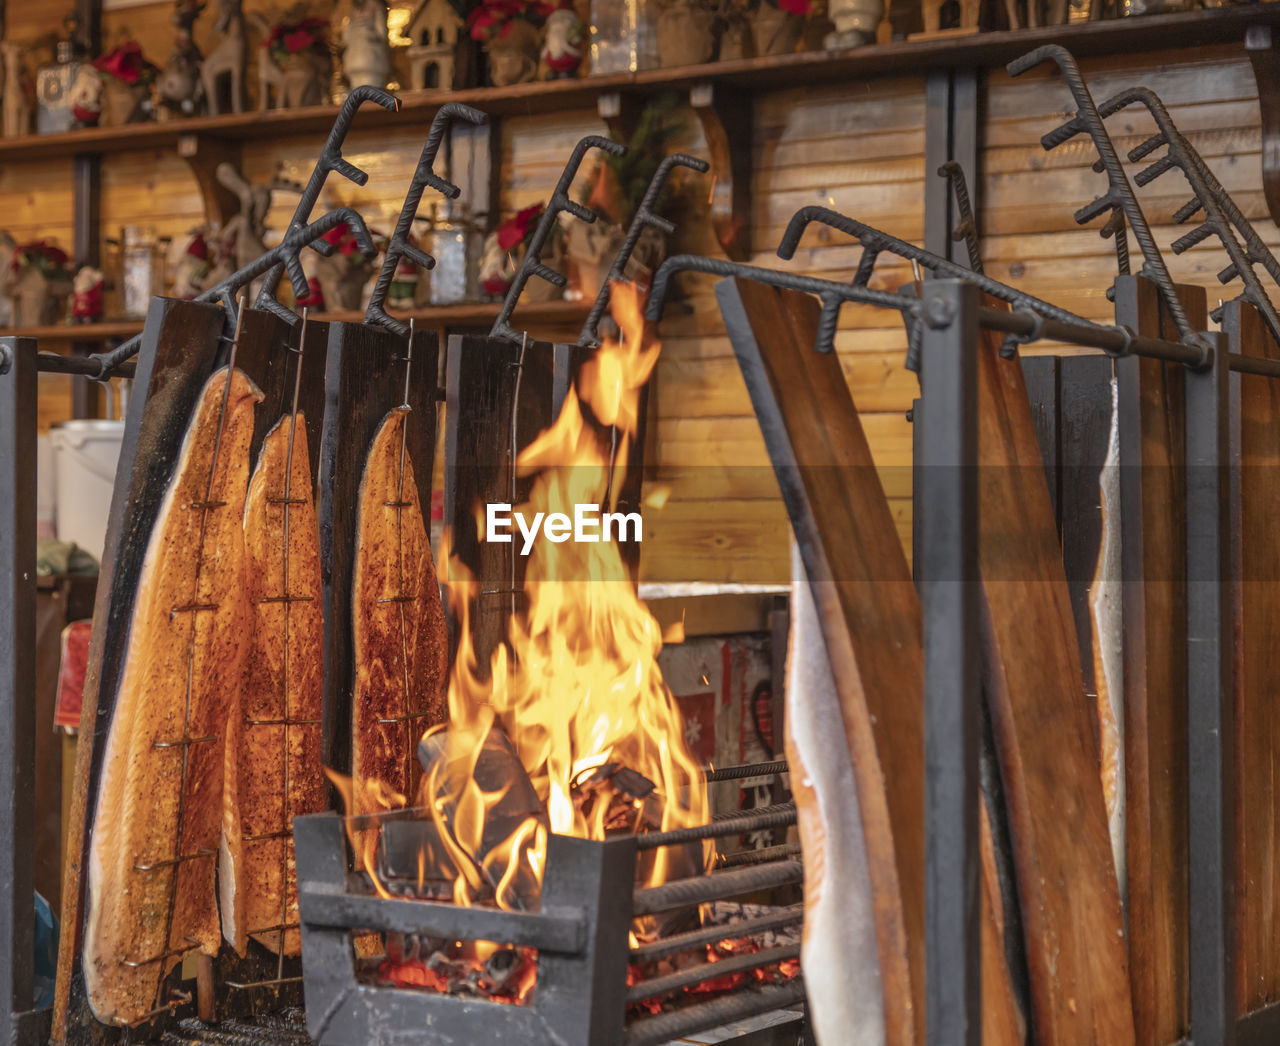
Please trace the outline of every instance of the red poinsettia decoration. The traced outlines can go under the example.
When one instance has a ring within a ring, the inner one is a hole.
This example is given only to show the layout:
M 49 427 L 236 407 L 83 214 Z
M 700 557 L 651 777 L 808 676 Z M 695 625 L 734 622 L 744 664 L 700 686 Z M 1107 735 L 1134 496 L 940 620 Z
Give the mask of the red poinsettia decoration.
M 808 15 L 811 7 L 811 0 L 774 0 L 777 7 L 781 10 L 793 15 L 800 17 L 804 17 Z
M 524 20 L 535 26 L 540 26 L 555 9 L 555 5 L 538 0 L 482 0 L 481 4 L 470 13 L 467 20 L 471 37 L 478 41 L 487 41 L 504 37 L 510 33 L 516 20 Z
M 528 240 L 532 235 L 546 208 L 540 203 L 521 210 L 497 228 L 497 242 L 500 248 L 509 251 Z
M 25 268 L 34 266 L 51 279 L 56 278 L 69 279 L 70 275 L 66 267 L 69 259 L 67 253 L 46 240 L 38 240 L 20 246 L 15 249 L 9 268 L 15 273 Z
M 349 263 L 353 265 L 365 263 L 366 259 L 361 250 L 354 234 L 348 224 L 344 222 L 328 232 L 321 237 L 324 241 L 334 246 L 341 255 L 347 258 Z M 380 250 L 385 247 L 385 238 L 376 233 L 371 231 L 375 247 Z
M 93 64 L 98 71 L 129 86 L 138 85 L 148 85 L 154 81 L 160 70 L 143 56 L 140 45 L 135 41 L 129 40 L 95 60 Z
M 320 310 L 324 309 L 324 296 L 319 280 L 312 276 L 308 281 L 308 295 L 294 301 L 297 306 Z
M 291 56 L 312 50 L 325 54 L 329 54 L 329 21 L 323 17 L 309 16 L 297 22 L 282 22 L 273 26 L 262 46 L 268 50 L 276 64 L 281 64 Z

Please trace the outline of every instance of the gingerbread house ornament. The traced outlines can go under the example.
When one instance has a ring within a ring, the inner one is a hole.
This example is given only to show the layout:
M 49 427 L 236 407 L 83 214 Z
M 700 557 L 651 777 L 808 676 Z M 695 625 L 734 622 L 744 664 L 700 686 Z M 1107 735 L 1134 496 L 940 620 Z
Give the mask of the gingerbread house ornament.
M 413 41 L 408 51 L 410 63 L 410 82 L 414 89 L 448 89 L 465 84 L 467 39 L 462 18 L 449 0 L 421 0 L 403 31 L 404 35 Z

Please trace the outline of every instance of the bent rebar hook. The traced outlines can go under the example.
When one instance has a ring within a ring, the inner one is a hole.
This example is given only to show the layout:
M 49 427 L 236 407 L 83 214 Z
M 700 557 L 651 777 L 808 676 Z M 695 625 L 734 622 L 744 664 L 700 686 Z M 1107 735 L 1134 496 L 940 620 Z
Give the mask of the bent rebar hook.
M 376 256 L 376 248 L 363 218 L 351 207 L 333 209 L 308 225 L 288 231 L 281 242 L 244 267 L 195 297 L 194 301 L 206 303 L 222 303 L 230 325 L 234 326 L 238 315 L 236 301 L 240 291 L 259 276 L 278 265 L 288 270 L 296 293 L 304 296 L 308 287 L 299 257 L 301 249 L 311 245 L 333 229 L 345 223 L 351 230 L 362 253 L 367 257 Z M 107 353 L 94 354 L 87 358 L 99 362 L 99 373 L 90 376 L 92 380 L 102 380 L 110 376 L 111 370 L 138 353 L 142 338 L 140 333 Z
M 394 232 L 386 249 L 384 260 L 372 293 L 365 317 L 367 323 L 377 324 L 401 336 L 409 335 L 409 326 L 387 314 L 385 310 L 385 299 L 401 260 L 406 258 L 423 269 L 431 270 L 436 263 L 433 256 L 410 243 L 408 238 L 425 188 L 429 186 L 448 199 L 455 199 L 461 194 L 458 186 L 434 173 L 434 163 L 446 129 L 457 118 L 479 126 L 487 122 L 487 116 L 478 110 L 460 103 L 452 102 L 440 107 L 434 118 L 408 190 L 405 196 Z
M 1258 309 L 1276 341 L 1280 344 L 1280 316 L 1253 268 L 1259 264 L 1280 285 L 1280 264 L 1210 169 L 1198 151 L 1182 134 L 1158 95 L 1147 87 L 1135 87 L 1123 91 L 1102 103 L 1098 111 L 1105 118 L 1134 103 L 1144 105 L 1156 123 L 1159 131 L 1128 152 L 1130 162 L 1141 162 L 1163 145 L 1166 153 L 1135 175 L 1134 181 L 1142 188 L 1174 168 L 1181 170 L 1194 196 L 1174 213 L 1174 224 L 1183 224 L 1198 212 L 1205 212 L 1201 223 L 1172 243 L 1171 249 L 1178 255 L 1212 236 L 1216 236 L 1228 255 L 1229 264 L 1216 275 L 1223 285 L 1238 278 L 1244 286 L 1240 297 Z M 1222 317 L 1220 306 L 1211 313 L 1216 322 Z
M 832 352 L 841 306 L 850 302 L 897 310 L 910 322 L 921 306 L 919 299 L 905 295 L 871 289 L 863 285 L 849 284 L 715 258 L 683 254 L 670 257 L 663 262 L 655 275 L 645 314 L 646 321 L 657 322 L 662 318 L 672 277 L 676 272 L 691 271 L 726 277 L 742 277 L 786 289 L 797 290 L 818 296 L 822 306 L 815 349 L 824 353 Z
M 342 158 L 341 149 L 356 113 L 364 102 L 371 101 L 388 110 L 398 111 L 399 103 L 395 96 L 380 88 L 365 85 L 354 88 L 348 95 L 331 129 L 307 184 L 303 190 L 286 233 L 306 227 L 329 173 L 335 171 L 358 186 L 366 185 L 369 174 Z M 297 315 L 279 303 L 275 296 L 285 264 L 277 263 L 271 267 L 255 300 L 255 307 L 271 312 L 291 325 L 298 321 Z M 307 244 L 323 256 L 331 254 L 333 247 L 325 241 Z M 297 282 L 293 279 L 295 293 L 304 298 L 307 293 L 304 279 L 302 292 L 298 293 Z
M 946 178 L 954 194 L 959 215 L 959 220 L 951 232 L 952 241 L 965 243 L 972 273 L 982 274 L 984 269 L 980 254 L 976 217 L 973 210 L 964 170 L 959 162 L 950 160 L 940 166 L 937 173 L 940 177 Z
M 613 280 L 623 279 L 628 262 L 645 227 L 654 227 L 666 235 L 672 235 L 675 227 L 671 222 L 654 213 L 653 209 L 672 171 L 679 165 L 703 173 L 710 169 L 706 161 L 681 153 L 675 153 L 664 158 L 651 180 L 607 276 L 603 282 L 577 340 L 576 344 L 581 347 L 597 347 L 600 343 L 598 325 L 609 305 Z
M 786 260 L 791 259 L 807 226 L 815 221 L 824 224 L 854 237 L 863 249 L 853 282 L 853 286 L 866 286 L 880 254 L 885 253 L 915 262 L 939 276 L 963 279 L 974 284 L 986 293 L 1017 308 L 1063 322 L 1093 326 L 1097 325 L 1065 309 L 1003 283 L 977 270 L 972 270 L 826 207 L 812 205 L 799 209 L 789 222 L 777 251 L 778 256 Z M 913 371 L 918 370 L 920 343 L 919 330 L 909 325 L 906 368 Z M 1010 336 L 1005 339 L 1001 352 L 1006 357 L 1011 356 L 1018 338 Z
M 1049 151 L 1078 134 L 1086 131 L 1092 139 L 1108 183 L 1108 192 L 1076 211 L 1075 220 L 1082 225 L 1107 212 L 1120 213 L 1138 243 L 1144 258 L 1142 273 L 1155 282 L 1183 343 L 1201 348 L 1203 362 L 1207 362 L 1211 348 L 1192 327 L 1177 295 L 1173 282 L 1097 107 L 1072 55 L 1063 46 L 1050 44 L 1037 48 L 1008 64 L 1007 71 L 1015 77 L 1046 61 L 1053 61 L 1059 68 L 1076 104 L 1077 114 L 1065 123 L 1041 137 L 1042 148 Z M 1113 220 L 1104 230 L 1120 231 Z
M 490 331 L 490 337 L 515 342 L 521 341 L 521 336 L 510 324 L 510 318 L 529 277 L 536 275 L 558 287 L 565 286 L 566 277 L 552 270 L 541 262 L 540 253 L 561 211 L 567 211 L 589 225 L 597 219 L 593 211 L 569 198 L 568 191 L 586 153 L 590 148 L 597 148 L 614 155 L 622 155 L 627 151 L 621 144 L 599 135 L 591 135 L 583 138 L 575 146 L 529 244 L 525 257 L 517 270 L 498 315 Z

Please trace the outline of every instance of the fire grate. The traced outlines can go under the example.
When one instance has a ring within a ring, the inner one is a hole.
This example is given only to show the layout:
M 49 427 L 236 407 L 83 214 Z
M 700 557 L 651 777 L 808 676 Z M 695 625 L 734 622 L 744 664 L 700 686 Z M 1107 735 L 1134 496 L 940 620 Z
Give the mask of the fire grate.
M 350 870 L 344 818 L 332 812 L 295 819 L 307 1026 L 319 1045 L 418 1043 L 430 1046 L 464 1046 L 501 1037 L 512 1046 L 654 1046 L 773 1011 L 799 1007 L 805 998 L 802 977 L 751 984 L 753 972 L 798 960 L 802 904 L 771 910 L 749 905 L 722 905 L 735 916 L 721 925 L 668 934 L 633 948 L 628 941 L 634 919 L 801 883 L 804 868 L 790 847 L 779 847 L 771 857 L 649 887 L 636 888 L 637 865 L 651 850 L 795 823 L 795 805 L 785 804 L 754 813 L 727 816 L 700 827 L 597 841 L 549 835 L 540 909 L 534 913 L 373 894 L 363 876 Z M 512 1005 L 482 997 L 410 989 L 361 981 L 351 941 L 359 933 L 382 933 L 467 942 L 479 941 L 536 950 L 536 987 L 527 1003 Z M 628 983 L 634 963 L 696 949 L 719 940 L 761 937 L 766 942 L 753 951 Z M 686 993 L 742 972 L 750 984 L 700 1002 Z M 423 819 L 421 811 L 401 811 L 361 818 L 356 830 L 380 828 L 393 821 Z M 636 1004 L 680 992 L 682 1006 L 648 1015 Z
M 196 1018 L 182 1019 L 172 1028 L 165 1032 L 160 1041 L 165 1046 L 312 1046 L 313 1041 L 306 1030 L 305 1015 L 300 1008 L 292 1007 L 278 1014 L 225 1020 L 216 1025 L 208 1024 Z

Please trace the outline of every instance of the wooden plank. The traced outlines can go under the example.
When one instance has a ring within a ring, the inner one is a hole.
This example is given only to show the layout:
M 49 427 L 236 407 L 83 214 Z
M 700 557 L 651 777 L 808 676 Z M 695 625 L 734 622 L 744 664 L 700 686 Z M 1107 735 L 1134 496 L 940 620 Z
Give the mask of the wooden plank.
M 986 610 L 983 621 L 986 688 L 1009 817 L 1037 1040 L 1047 1046 L 1081 1043 L 1133 1044 L 1134 1038 L 1122 919 L 1100 779 L 1098 744 L 1087 705 L 1061 553 L 1020 361 L 1000 359 L 1001 335 L 983 331 L 979 349 L 978 378 L 980 530 L 979 556 Z
M 1236 1007 L 1244 1015 L 1276 1001 L 1280 993 L 1280 929 L 1276 922 L 1280 896 L 1280 864 L 1276 854 L 1280 801 L 1277 796 L 1277 771 L 1280 767 L 1280 716 L 1275 709 L 1275 695 L 1280 679 L 1280 649 L 1275 641 L 1280 628 L 1280 602 L 1276 595 L 1276 582 L 1280 577 L 1280 545 L 1276 540 L 1276 515 L 1280 510 L 1280 458 L 1275 429 L 1280 393 L 1275 381 L 1251 375 L 1232 375 L 1233 424 L 1233 555 L 1236 625 L 1235 663 L 1236 811 Z M 1223 322 L 1233 353 L 1278 359 L 1280 352 L 1254 308 L 1235 301 L 1229 304 Z
M 921 609 L 902 548 L 871 461 L 866 435 L 834 357 L 814 352 L 819 309 L 812 297 L 728 278 L 716 290 L 770 453 L 814 595 L 837 689 L 857 786 L 871 881 L 888 1044 L 923 1042 L 924 845 L 923 832 L 923 658 Z M 989 945 L 983 952 L 984 1042 L 1021 1042 L 1003 954 Z M 983 923 L 995 918 L 993 897 L 999 894 L 988 878 L 982 893 Z
M 1163 1046 L 1186 1032 L 1188 1016 L 1187 888 L 1187 794 L 1185 516 L 1178 508 L 1185 503 L 1185 448 L 1183 374 L 1180 365 L 1133 358 L 1117 361 L 1122 563 L 1125 582 L 1122 590 L 1125 791 L 1127 889 L 1132 992 L 1139 1046 Z M 1145 335 L 1176 336 L 1153 283 L 1138 276 L 1117 279 L 1116 320 Z M 1204 330 L 1207 306 L 1203 289 L 1182 286 L 1179 293 L 1193 327 Z
M 98 586 L 87 666 L 68 838 L 52 1042 L 97 1043 L 118 1040 L 121 1030 L 97 1024 L 88 1008 L 80 962 L 85 897 L 82 870 L 87 864 L 91 825 L 111 716 L 124 665 L 127 633 L 150 532 L 181 447 L 191 410 L 218 357 L 224 314 L 215 306 L 153 298 L 139 355 L 134 387 L 141 392 L 132 398 L 125 429 L 101 565 L 101 578 L 111 580 Z
M 406 364 L 407 340 L 380 329 L 351 323 L 333 323 L 328 327 L 325 369 L 325 406 L 320 441 L 317 512 L 320 535 L 325 620 L 322 746 L 327 766 L 349 773 L 351 754 L 352 689 L 355 676 L 352 624 L 352 589 L 357 553 L 357 532 L 361 485 L 368 451 L 383 420 L 392 409 L 406 402 L 406 367 L 409 375 L 407 401 L 411 409 L 411 421 L 406 427 L 406 448 L 414 467 L 421 504 L 429 505 L 437 422 L 438 344 L 434 333 L 418 331 L 413 338 L 411 362 Z
M 551 422 L 555 371 L 555 346 L 535 341 L 525 345 L 477 336 L 452 336 L 449 341 L 446 371 L 444 517 L 452 537 L 451 553 L 481 584 L 470 613 L 471 638 L 480 671 L 486 678 L 492 652 L 506 638 L 508 618 L 524 604 L 523 581 L 528 558 L 519 554 L 516 542 L 497 543 L 481 540 L 481 529 L 487 503 L 521 504 L 528 496 L 533 480 L 513 476 L 515 458 Z M 449 606 L 451 645 L 458 643 L 455 609 Z

